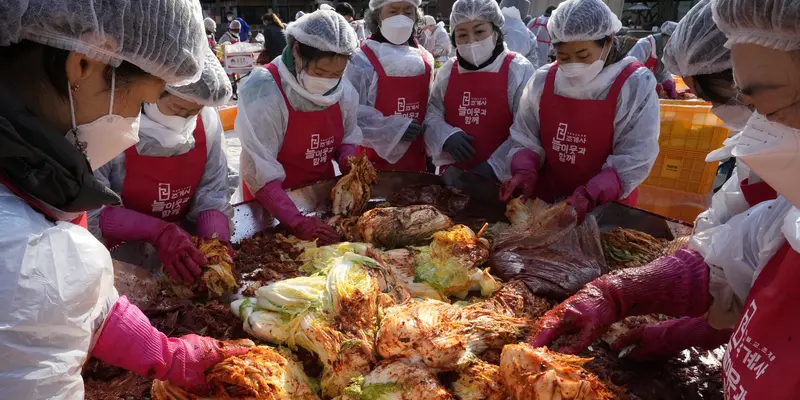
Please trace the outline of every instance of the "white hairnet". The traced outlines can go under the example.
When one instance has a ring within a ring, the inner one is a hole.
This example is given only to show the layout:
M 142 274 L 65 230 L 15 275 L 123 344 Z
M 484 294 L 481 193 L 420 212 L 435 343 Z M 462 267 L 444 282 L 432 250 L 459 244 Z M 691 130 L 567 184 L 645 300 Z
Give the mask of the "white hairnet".
M 505 19 L 497 2 L 493 0 L 457 0 L 453 5 L 450 17 L 450 27 L 451 31 L 455 31 L 457 25 L 466 22 L 477 21 L 475 20 L 487 21 L 498 27 L 503 27 Z
M 326 3 L 321 3 L 318 9 L 320 10 L 331 11 L 335 11 L 335 8 L 330 5 Z
M 386 5 L 391 3 L 402 2 L 406 2 L 418 7 L 421 5 L 421 0 L 370 0 L 369 5 L 370 10 L 376 10 Z
M 500 10 L 505 18 L 513 18 L 521 20 L 521 15 L 519 10 L 515 7 L 504 7 Z
M 622 23 L 606 4 L 599 0 L 567 0 L 559 5 L 553 12 L 548 22 L 547 27 L 553 43 L 559 43 L 581 41 L 598 40 L 608 36 L 622 29 Z
M 302 11 L 298 11 L 295 16 L 295 20 L 296 20 L 305 15 L 306 14 Z
M 240 21 L 236 20 L 232 20 L 229 25 L 229 29 L 241 29 L 241 25 Z
M 199 80 L 188 85 L 180 86 L 167 86 L 166 91 L 180 98 L 205 106 L 214 107 L 226 104 L 232 94 L 232 87 L 229 78 L 211 49 L 207 48 L 205 54 L 206 59 L 204 69 Z
M 717 73 L 732 68 L 730 50 L 724 46 L 727 39 L 724 33 L 714 23 L 712 16 L 711 0 L 703 0 L 691 9 L 678 25 L 665 48 L 662 60 L 668 70 L 682 76 L 691 76 Z
M 715 0 L 713 4 L 713 12 L 714 20 L 720 28 L 728 37 L 727 47 L 739 43 L 749 43 L 784 51 L 800 50 L 800 2 L 793 0 Z
M 207 32 L 216 32 L 216 24 L 215 20 L 209 17 L 208 17 L 204 19 L 204 26 Z
M 203 18 L 199 2 L 186 0 L 162 0 L 149 2 L 129 0 L 1 0 L 0 5 L 0 47 L 26 40 L 69 51 L 74 51 L 116 67 L 124 60 L 171 84 L 184 84 L 196 80 L 203 68 L 203 52 L 208 44 L 202 22 Z
M 358 46 L 358 39 L 355 32 L 344 17 L 334 11 L 324 10 L 318 10 L 310 14 L 306 14 L 300 19 L 289 25 L 286 29 L 286 36 L 290 36 L 304 44 L 325 51 L 334 52 L 340 54 L 351 54 Z
M 429 15 L 425 15 L 424 18 L 424 22 L 426 26 L 434 26 L 436 25 L 436 21 L 434 17 Z
M 673 35 L 674 32 L 677 27 L 678 23 L 677 23 L 673 21 L 666 21 L 661 25 L 660 29 L 662 33 L 669 36 Z

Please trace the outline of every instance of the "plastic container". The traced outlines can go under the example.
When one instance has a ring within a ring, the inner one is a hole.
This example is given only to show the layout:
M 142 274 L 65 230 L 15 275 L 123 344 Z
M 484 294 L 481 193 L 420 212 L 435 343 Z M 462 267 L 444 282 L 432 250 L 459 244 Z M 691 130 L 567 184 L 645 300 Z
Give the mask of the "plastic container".
M 711 205 L 711 193 L 705 194 L 696 194 L 655 187 L 644 184 L 639 187 L 639 195 L 636 207 L 642 209 L 649 211 L 664 217 L 684 222 L 689 224 L 693 224 L 697 216 Z
M 238 113 L 238 109 L 236 105 L 232 106 L 219 107 L 218 111 L 223 128 L 224 131 L 234 130 L 234 122 L 236 117 Z

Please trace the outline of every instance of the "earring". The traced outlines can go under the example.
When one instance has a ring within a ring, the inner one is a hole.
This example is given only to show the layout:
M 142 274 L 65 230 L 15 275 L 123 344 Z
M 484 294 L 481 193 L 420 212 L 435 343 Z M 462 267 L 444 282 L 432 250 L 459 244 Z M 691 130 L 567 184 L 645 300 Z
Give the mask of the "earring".
M 71 90 L 74 92 L 77 92 L 79 90 L 80 86 L 77 84 L 71 86 Z

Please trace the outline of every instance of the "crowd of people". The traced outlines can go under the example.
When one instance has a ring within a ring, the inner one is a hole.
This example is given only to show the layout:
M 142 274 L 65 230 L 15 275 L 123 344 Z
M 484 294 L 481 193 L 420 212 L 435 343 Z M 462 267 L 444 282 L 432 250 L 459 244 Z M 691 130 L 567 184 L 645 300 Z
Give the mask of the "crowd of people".
M 671 96 L 677 92 L 670 73 L 677 74 L 736 135 L 714 157 L 738 159 L 736 171 L 697 221 L 689 244 L 675 255 L 596 279 L 539 320 L 533 330 L 533 344 L 541 347 L 563 338 L 559 352 L 578 353 L 598 339 L 610 324 L 628 316 L 657 313 L 681 318 L 631 331 L 611 346 L 636 359 L 663 358 L 690 346 L 715 347 L 727 343 L 723 376 L 726 399 L 791 399 L 800 387 L 792 372 L 800 321 L 793 312 L 800 275 L 800 190 L 793 173 L 800 170 L 800 4 L 791 0 L 701 0 L 684 18 L 627 49 L 620 37 L 621 22 L 602 0 L 567 0 L 528 22 L 514 5 L 488 0 L 455 0 L 447 28 L 420 11 L 420 0 L 371 0 L 362 22 L 348 4 L 307 13 L 285 26 L 275 14 L 264 15 L 268 59 L 241 82 L 235 128 L 242 142 L 241 173 L 244 198 L 257 201 L 295 236 L 323 244 L 342 240 L 335 230 L 319 219 L 301 214 L 285 191 L 349 171 L 348 157 L 364 152 L 379 170 L 426 171 L 461 168 L 497 181 L 503 201 L 521 195 L 553 202 L 564 199 L 580 220 L 597 207 L 613 201 L 636 205 L 637 188 L 649 174 L 659 151 L 659 87 Z M 213 51 L 217 25 L 203 16 L 199 3 L 187 0 L 7 0 L 0 14 L 0 243 L 0 354 L 4 354 L 0 391 L 8 399 L 83 398 L 81 368 L 89 354 L 112 365 L 202 393 L 206 368 L 248 350 L 195 334 L 173 339 L 155 329 L 141 310 L 116 291 L 109 247 L 124 246 L 162 266 L 172 280 L 196 281 L 207 260 L 192 243 L 191 235 L 230 242 L 232 211 L 222 127 L 214 107 L 228 103 L 233 87 Z M 229 13 L 224 42 L 247 41 L 252 32 L 246 23 Z

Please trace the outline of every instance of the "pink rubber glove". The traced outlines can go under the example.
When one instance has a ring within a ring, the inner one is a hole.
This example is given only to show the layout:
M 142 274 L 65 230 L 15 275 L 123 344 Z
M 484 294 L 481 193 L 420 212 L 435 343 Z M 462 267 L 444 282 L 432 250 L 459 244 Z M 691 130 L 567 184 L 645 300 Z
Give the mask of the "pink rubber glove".
M 348 144 L 344 144 L 340 146 L 337 157 L 337 163 L 342 174 L 347 174 L 350 170 L 350 165 L 348 157 L 357 155 L 357 146 Z
M 598 206 L 620 199 L 622 192 L 622 182 L 616 170 L 612 168 L 606 168 L 593 178 L 584 186 L 577 188 L 565 201 L 574 208 L 578 217 L 578 224 L 583 223 L 586 215 Z
M 532 343 L 534 347 L 547 346 L 563 335 L 565 339 L 558 351 L 566 353 L 579 353 L 605 333 L 611 324 L 629 316 L 649 314 L 663 314 L 673 316 L 700 316 L 710 308 L 711 297 L 709 291 L 709 271 L 700 254 L 686 250 L 679 250 L 674 256 L 661 258 L 643 267 L 621 270 L 603 276 L 588 284 L 577 293 L 547 313 L 536 322 Z
M 620 351 L 632 345 L 637 345 L 626 357 L 638 360 L 657 360 L 669 358 L 676 355 L 682 351 L 691 347 L 696 347 L 706 350 L 712 350 L 726 343 L 729 339 L 733 331 L 729 329 L 725 330 L 718 330 L 711 327 L 705 317 L 683 318 L 635 328 L 616 340 L 611 346 L 613 350 Z
M 310 241 L 318 238 L 318 244 L 325 245 L 335 243 L 341 241 L 341 237 L 334 229 L 317 218 L 303 216 L 281 186 L 280 181 L 271 181 L 256 193 L 255 197 L 258 201 L 270 214 L 276 218 L 283 224 L 287 226 L 288 230 L 298 238 Z
M 540 158 L 536 153 L 528 149 L 519 150 L 512 158 L 511 167 L 512 178 L 502 184 L 500 191 L 500 200 L 504 202 L 511 200 L 517 192 L 528 198 L 534 198 L 535 191 L 538 178 L 538 172 L 540 164 Z
M 190 235 L 176 225 L 135 211 L 119 207 L 105 207 L 101 213 L 99 226 L 104 236 L 112 240 L 123 241 L 135 240 L 148 242 L 154 246 L 167 274 L 173 279 L 179 282 L 192 283 L 202 272 L 200 266 L 208 263 L 206 257 L 192 244 Z
M 226 243 L 230 242 L 230 229 L 229 218 L 222 212 L 218 210 L 208 210 L 200 213 L 197 218 L 197 236 L 206 239 L 211 239 L 215 237 L 220 241 Z
M 667 80 L 662 83 L 662 86 L 664 90 L 670 99 L 674 99 L 672 100 L 678 99 L 679 96 L 677 91 L 676 88 L 675 82 L 672 80 Z
M 205 371 L 228 357 L 247 353 L 247 348 L 234 344 L 227 344 L 211 338 L 194 335 L 188 335 L 181 338 L 169 338 L 152 326 L 147 317 L 123 295 L 113 306 L 106 320 L 96 344 L 90 353 L 95 357 L 111 365 L 135 372 L 145 377 L 168 381 L 191 391 L 202 392 L 206 384 Z

